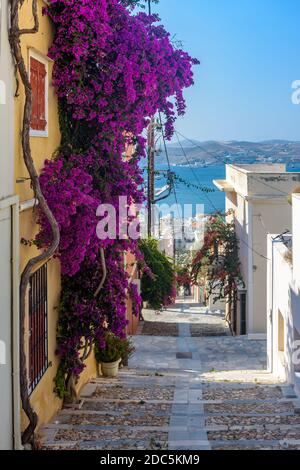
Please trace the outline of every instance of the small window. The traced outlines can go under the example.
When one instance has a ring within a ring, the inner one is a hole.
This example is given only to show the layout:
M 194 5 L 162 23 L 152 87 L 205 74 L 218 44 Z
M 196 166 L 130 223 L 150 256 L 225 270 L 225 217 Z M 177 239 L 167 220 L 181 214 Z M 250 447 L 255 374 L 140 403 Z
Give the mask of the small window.
M 30 81 L 32 89 L 32 94 L 33 100 L 32 104 L 31 125 L 31 136 L 47 136 L 48 102 L 48 75 L 47 71 L 48 67 L 46 60 L 41 59 L 39 60 L 37 56 L 30 55 Z
M 30 277 L 29 300 L 29 392 L 32 393 L 48 368 L 48 299 L 47 276 L 47 265 L 44 265 Z

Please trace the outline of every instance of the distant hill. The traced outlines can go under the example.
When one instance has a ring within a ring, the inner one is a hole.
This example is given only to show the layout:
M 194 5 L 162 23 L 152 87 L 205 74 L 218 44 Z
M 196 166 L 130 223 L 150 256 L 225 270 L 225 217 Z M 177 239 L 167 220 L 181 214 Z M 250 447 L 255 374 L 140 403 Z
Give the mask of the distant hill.
M 173 143 L 168 145 L 168 149 L 171 165 L 186 165 L 190 164 L 195 166 L 214 165 L 219 165 L 225 162 L 228 163 L 285 163 L 293 165 L 300 165 L 300 142 L 296 142 L 280 140 L 273 140 L 260 142 L 228 141 L 224 142 L 220 141 L 204 141 L 206 142 L 184 140 L 181 142 L 184 152 L 178 143 Z M 158 148 L 157 163 L 162 164 L 167 162 L 164 150 Z

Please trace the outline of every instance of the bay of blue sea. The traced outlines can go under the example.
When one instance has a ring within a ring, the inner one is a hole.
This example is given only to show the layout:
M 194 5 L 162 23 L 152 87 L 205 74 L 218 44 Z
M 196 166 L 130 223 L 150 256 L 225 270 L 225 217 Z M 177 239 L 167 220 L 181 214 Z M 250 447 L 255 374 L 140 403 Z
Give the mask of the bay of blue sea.
M 194 187 L 188 188 L 184 183 L 176 182 L 176 191 L 178 203 L 183 207 L 185 204 L 193 206 L 193 216 L 196 216 L 197 206 L 198 205 L 204 204 L 204 213 L 207 214 L 215 213 L 217 211 L 224 213 L 225 209 L 225 194 L 219 191 L 213 184 L 213 180 L 225 179 L 226 174 L 225 165 L 219 166 L 198 167 L 178 166 L 173 166 L 172 171 L 187 183 L 191 183 L 193 185 L 204 187 L 211 189 L 213 192 L 207 194 Z M 168 198 L 158 204 L 160 205 L 164 204 L 171 205 L 176 204 L 175 194 L 171 194 Z M 159 177 L 156 183 L 156 189 L 162 188 L 166 183 L 165 177 Z M 300 172 L 300 167 L 288 167 L 286 171 L 293 172 Z M 157 165 L 156 170 L 166 170 L 169 168 L 165 165 Z

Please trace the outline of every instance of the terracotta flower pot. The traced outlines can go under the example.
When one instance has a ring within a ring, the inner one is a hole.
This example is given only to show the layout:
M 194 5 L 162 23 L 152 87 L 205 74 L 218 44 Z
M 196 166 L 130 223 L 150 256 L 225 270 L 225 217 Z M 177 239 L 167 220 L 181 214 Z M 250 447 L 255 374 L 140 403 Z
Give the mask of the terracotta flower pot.
M 118 361 L 111 363 L 102 363 L 101 361 L 101 368 L 103 376 L 109 378 L 114 378 L 118 376 L 119 366 L 121 359 L 118 360 Z

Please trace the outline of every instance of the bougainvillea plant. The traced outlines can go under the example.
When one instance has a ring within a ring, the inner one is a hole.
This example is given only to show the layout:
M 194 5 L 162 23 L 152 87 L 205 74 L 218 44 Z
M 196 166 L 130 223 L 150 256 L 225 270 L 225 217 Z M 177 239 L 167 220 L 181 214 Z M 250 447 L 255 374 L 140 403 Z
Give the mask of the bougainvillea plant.
M 181 268 L 177 270 L 176 276 L 176 280 L 177 286 L 178 288 L 182 287 L 186 288 L 190 288 L 193 283 L 193 282 L 189 267 L 184 267 L 186 268 Z
M 233 308 L 238 296 L 238 288 L 244 285 L 240 267 L 240 263 L 238 254 L 239 242 L 236 233 L 234 221 L 230 222 L 226 222 L 221 214 L 217 214 L 209 217 L 206 227 L 203 246 L 196 255 L 192 263 L 192 279 L 194 283 L 204 284 L 207 290 L 208 295 L 213 297 L 215 302 L 221 299 L 225 299 L 228 305 L 227 318 L 230 328 L 232 328 L 232 318 Z
M 97 220 L 96 211 L 99 204 L 112 204 L 118 214 L 119 197 L 128 196 L 128 206 L 143 204 L 142 175 L 139 162 L 145 153 L 145 141 L 142 134 L 152 116 L 158 111 L 164 113 L 166 120 L 166 136 L 171 137 L 176 116 L 184 114 L 185 108 L 183 89 L 193 84 L 192 66 L 198 62 L 182 50 L 173 48 L 169 35 L 160 24 L 157 16 L 140 13 L 134 14 L 129 6 L 118 0 L 50 0 L 45 12 L 55 24 L 55 38 L 48 55 L 54 60 L 53 83 L 58 96 L 62 140 L 55 159 L 46 162 L 40 180 L 43 191 L 59 225 L 61 240 L 56 255 L 60 260 L 63 274 L 58 335 L 58 354 L 61 360 L 55 387 L 61 397 L 66 393 L 65 378 L 79 375 L 94 342 L 101 346 L 107 329 L 122 338 L 126 325 L 126 295 L 132 296 L 134 311 L 138 313 L 141 302 L 137 289 L 129 285 L 129 276 L 124 265 L 124 252 L 130 251 L 141 261 L 137 242 L 130 239 L 124 240 L 117 234 L 117 240 L 98 240 L 96 233 Z M 52 232 L 42 212 L 39 218 L 41 229 L 36 241 L 42 246 L 49 246 Z M 101 250 L 105 250 L 106 274 L 103 289 L 95 295 L 103 273 Z M 130 144 L 135 148 L 130 158 L 123 155 Z

